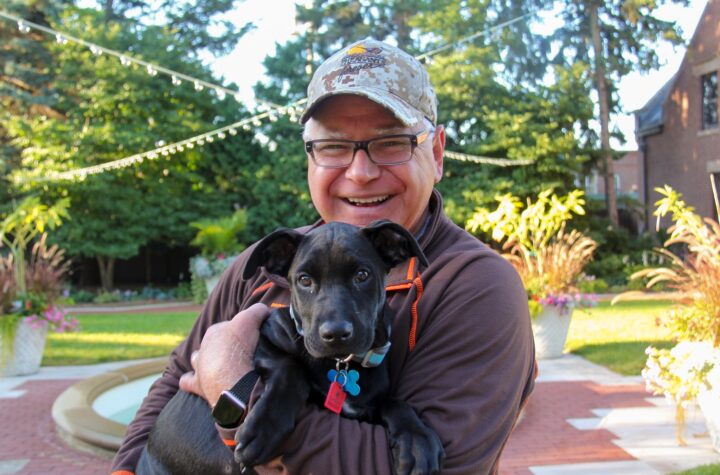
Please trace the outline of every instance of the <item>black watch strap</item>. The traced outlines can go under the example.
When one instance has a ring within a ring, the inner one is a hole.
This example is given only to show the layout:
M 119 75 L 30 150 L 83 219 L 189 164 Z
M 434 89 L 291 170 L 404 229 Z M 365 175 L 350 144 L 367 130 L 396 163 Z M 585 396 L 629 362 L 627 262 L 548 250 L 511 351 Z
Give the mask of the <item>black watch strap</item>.
M 255 370 L 251 370 L 236 382 L 234 386 L 228 390 L 222 392 L 212 412 L 213 417 L 218 424 L 222 427 L 235 427 L 240 423 L 245 413 L 253 389 L 259 377 Z
M 238 399 L 243 402 L 246 407 L 249 402 L 250 396 L 255 385 L 259 377 L 258 373 L 254 370 L 251 370 L 238 380 L 233 387 L 228 390 L 234 396 Z

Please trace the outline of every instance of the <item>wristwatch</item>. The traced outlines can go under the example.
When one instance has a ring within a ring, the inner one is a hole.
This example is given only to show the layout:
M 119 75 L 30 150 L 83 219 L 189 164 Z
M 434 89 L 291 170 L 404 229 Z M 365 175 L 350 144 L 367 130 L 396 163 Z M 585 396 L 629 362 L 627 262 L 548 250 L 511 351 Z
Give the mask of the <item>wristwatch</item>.
M 252 370 L 240 378 L 233 387 L 228 390 L 222 392 L 217 402 L 212 411 L 212 415 L 219 426 L 226 428 L 236 427 L 240 422 L 244 415 L 253 389 L 259 376 L 255 370 Z

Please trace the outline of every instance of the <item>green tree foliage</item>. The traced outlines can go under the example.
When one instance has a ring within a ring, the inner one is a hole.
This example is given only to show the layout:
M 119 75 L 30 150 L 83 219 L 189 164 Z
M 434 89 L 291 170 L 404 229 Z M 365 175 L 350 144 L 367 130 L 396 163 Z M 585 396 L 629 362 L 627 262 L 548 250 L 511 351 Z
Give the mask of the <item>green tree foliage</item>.
M 422 38 L 433 38 L 426 48 L 431 50 L 444 45 L 455 45 L 429 58 L 428 69 L 435 85 L 440 103 L 439 122 L 447 125 L 447 149 L 486 157 L 534 160 L 534 165 L 503 168 L 445 160 L 445 176 L 439 187 L 446 199 L 449 214 L 456 222 L 464 223 L 476 207 L 488 206 L 496 193 L 511 193 L 525 197 L 539 192 L 549 186 L 566 191 L 572 188 L 575 178 L 588 159 L 586 136 L 577 134 L 591 117 L 592 107 L 586 85 L 588 70 L 579 66 L 557 67 L 546 77 L 542 54 L 547 45 L 538 41 L 532 42 L 529 28 L 530 12 L 537 7 L 531 2 L 507 2 L 446 0 L 441 2 L 427 2 L 423 10 L 411 20 Z M 497 32 L 490 27 L 527 14 L 526 20 L 513 23 Z M 473 35 L 478 35 L 471 41 L 457 43 Z
M 600 2 L 593 0 L 572 1 L 561 1 L 560 13 L 563 23 L 549 38 L 538 40 L 551 44 L 555 53 L 552 62 L 565 65 L 586 64 L 592 73 L 589 80 L 597 93 L 598 105 L 596 116 L 600 124 L 599 165 L 603 173 L 606 185 L 608 217 L 615 226 L 619 223 L 615 187 L 607 184 L 614 184 L 613 155 L 610 144 L 611 134 L 624 141 L 620 133 L 609 129 L 609 114 L 620 112 L 616 86 L 623 77 L 632 71 L 647 71 L 660 66 L 656 45 L 663 39 L 677 45 L 682 42 L 681 30 L 674 20 L 664 21 L 654 15 L 660 6 L 671 3 L 687 5 L 687 0 L 615 0 Z M 550 7 L 558 2 L 538 2 L 542 6 Z
M 63 45 L 45 37 L 43 45 L 53 59 L 47 67 L 53 77 L 56 117 L 23 111 L 3 116 L 2 126 L 9 136 L 12 147 L 21 152 L 11 173 L 13 183 L 23 183 L 17 191 L 39 190 L 49 198 L 72 197 L 71 221 L 53 237 L 70 255 L 97 258 L 104 288 L 112 287 L 112 272 L 115 259 L 126 259 L 137 254 L 140 247 L 159 241 L 171 245 L 186 245 L 194 235 L 189 223 L 201 218 L 228 214 L 237 206 L 243 206 L 247 197 L 235 191 L 244 189 L 247 176 L 242 168 L 249 162 L 262 159 L 262 151 L 244 131 L 224 140 L 173 155 L 163 156 L 126 168 L 90 176 L 80 181 L 41 181 L 49 173 L 96 165 L 148 150 L 235 122 L 246 114 L 230 96 L 222 100 L 207 92 L 196 92 L 191 85 L 173 86 L 169 78 L 148 75 L 144 69 L 123 66 L 116 58 L 94 54 L 84 47 L 71 43 Z M 180 50 L 175 29 L 162 26 L 127 27 L 123 22 L 108 22 L 104 13 L 91 9 L 66 8 L 58 21 L 66 33 L 118 51 L 130 51 L 133 55 L 210 82 L 218 83 L 194 55 Z

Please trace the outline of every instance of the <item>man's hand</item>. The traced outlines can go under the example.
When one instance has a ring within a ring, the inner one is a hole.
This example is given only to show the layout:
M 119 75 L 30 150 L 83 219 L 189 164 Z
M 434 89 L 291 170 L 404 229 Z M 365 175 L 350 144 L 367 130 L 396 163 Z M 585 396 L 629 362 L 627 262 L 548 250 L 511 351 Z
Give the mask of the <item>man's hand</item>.
M 253 363 L 253 356 L 259 337 L 259 329 L 269 312 L 268 307 L 263 304 L 256 304 L 240 312 L 230 321 L 218 323 L 210 326 L 203 337 L 200 348 L 191 355 L 191 364 L 194 370 L 182 376 L 179 382 L 180 389 L 202 396 L 213 408 L 223 390 L 229 389 L 244 375 L 254 368 Z

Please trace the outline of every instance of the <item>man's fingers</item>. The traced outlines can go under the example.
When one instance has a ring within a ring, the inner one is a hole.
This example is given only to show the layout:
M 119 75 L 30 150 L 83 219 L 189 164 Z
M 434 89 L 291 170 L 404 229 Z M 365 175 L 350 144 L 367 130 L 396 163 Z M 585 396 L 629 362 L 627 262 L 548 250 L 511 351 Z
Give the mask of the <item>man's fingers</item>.
M 189 372 L 182 375 L 179 381 L 179 387 L 184 391 L 195 394 L 199 396 L 204 397 L 198 383 L 196 374 L 193 372 Z
M 231 321 L 234 330 L 239 331 L 246 332 L 250 330 L 255 330 L 259 328 L 269 313 L 269 309 L 265 304 L 257 303 L 238 313 Z

